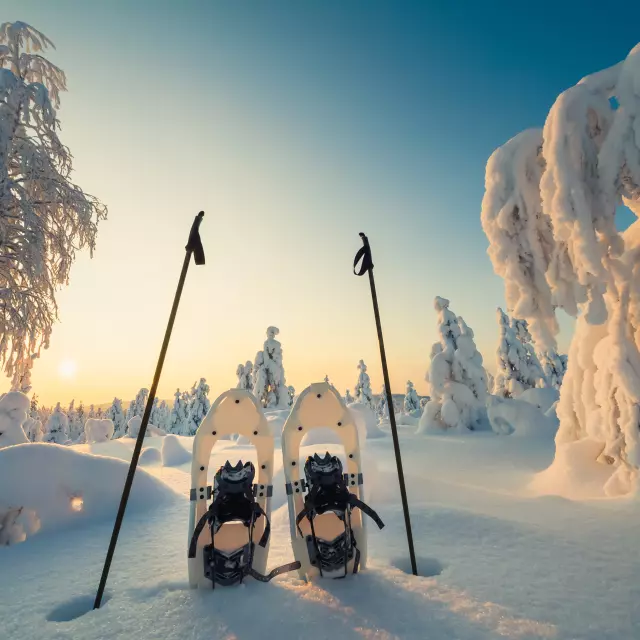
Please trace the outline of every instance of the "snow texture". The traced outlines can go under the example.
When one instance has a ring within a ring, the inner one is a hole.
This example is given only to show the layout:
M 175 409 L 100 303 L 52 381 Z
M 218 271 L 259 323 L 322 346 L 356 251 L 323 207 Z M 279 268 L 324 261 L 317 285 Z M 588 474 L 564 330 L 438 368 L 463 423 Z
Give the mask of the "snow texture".
M 449 308 L 449 300 L 437 296 L 433 302 L 438 318 L 439 341 L 432 346 L 430 368 L 425 377 L 431 386 L 431 398 L 426 405 L 419 424 L 419 432 L 423 433 L 451 429 L 462 432 L 487 428 L 485 403 L 487 395 L 486 386 L 486 377 L 482 357 L 478 352 L 473 338 L 474 334 L 461 317 L 457 317 Z

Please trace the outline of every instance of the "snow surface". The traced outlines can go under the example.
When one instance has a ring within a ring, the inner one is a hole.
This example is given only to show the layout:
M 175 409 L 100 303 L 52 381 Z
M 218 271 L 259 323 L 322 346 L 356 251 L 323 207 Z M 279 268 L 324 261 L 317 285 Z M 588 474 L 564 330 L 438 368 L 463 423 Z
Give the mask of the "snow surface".
M 370 557 L 367 569 L 349 579 L 305 584 L 291 573 L 264 584 L 251 581 L 234 588 L 198 591 L 188 589 L 186 558 L 189 467 L 139 469 L 109 578 L 105 603 L 100 611 L 90 611 L 134 441 L 130 439 L 70 447 L 39 444 L 20 445 L 0 451 L 0 507 L 9 498 L 41 510 L 69 499 L 61 489 L 83 490 L 84 512 L 65 512 L 57 521 L 65 530 L 57 530 L 44 518 L 47 535 L 35 534 L 22 543 L 0 549 L 0 637 L 33 640 L 136 638 L 140 640 L 249 640 L 277 630 L 278 637 L 314 640 L 364 639 L 494 640 L 500 638 L 535 639 L 626 640 L 640 637 L 640 557 L 636 551 L 640 512 L 634 499 L 592 499 L 602 493 L 602 480 L 582 489 L 582 502 L 548 495 L 550 472 L 540 474 L 554 459 L 552 440 L 499 437 L 487 432 L 418 436 L 403 428 L 400 436 L 420 577 L 407 576 L 406 543 L 391 438 L 367 441 L 363 449 L 367 500 L 387 524 L 383 531 L 368 527 Z M 292 560 L 281 456 L 276 448 L 270 567 Z M 255 458 L 254 449 L 227 442 L 216 443 L 209 468 L 213 471 L 227 459 Z M 166 438 L 148 438 L 148 446 L 159 449 Z M 567 491 L 576 478 L 561 478 Z M 179 438 L 185 449 L 191 438 Z

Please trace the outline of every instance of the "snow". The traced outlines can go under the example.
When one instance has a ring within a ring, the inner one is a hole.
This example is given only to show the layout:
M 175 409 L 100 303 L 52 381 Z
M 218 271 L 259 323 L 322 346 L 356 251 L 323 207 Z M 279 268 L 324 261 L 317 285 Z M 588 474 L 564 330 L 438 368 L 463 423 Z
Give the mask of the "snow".
M 0 449 L 10 446 L 30 442 L 22 427 L 26 421 L 30 406 L 29 398 L 25 394 L 15 391 L 4 394 L 0 399 Z
M 547 439 L 552 443 L 558 430 L 558 420 L 552 416 L 548 416 L 532 403 L 520 399 L 504 398 L 497 396 L 491 396 L 487 402 L 487 413 L 492 429 L 496 434 L 521 436 Z
M 535 388 L 524 391 L 517 399 L 534 405 L 545 414 L 558 401 L 559 397 L 558 391 L 555 388 L 548 387 L 544 388 Z
M 191 462 L 192 453 L 182 446 L 180 437 L 170 434 L 163 438 L 161 453 L 162 465 L 166 467 L 173 467 L 180 466 Z
M 114 431 L 114 423 L 109 419 L 105 419 L 89 418 L 85 424 L 84 430 L 86 443 L 108 442 L 113 437 Z
M 382 431 L 378 425 L 376 415 L 367 404 L 359 403 L 349 403 L 348 408 L 354 417 L 354 421 L 358 430 L 360 442 L 363 443 L 365 439 L 373 439 L 383 437 L 386 435 L 384 431 Z
M 80 452 L 73 447 L 40 443 L 31 443 L 0 449 L 0 507 L 21 507 L 36 514 L 40 532 L 50 534 L 60 529 L 81 528 L 97 520 L 102 520 L 109 524 L 109 520 L 115 516 L 128 467 L 124 461 Z M 132 509 L 140 509 L 153 503 L 165 503 L 167 497 L 172 495 L 171 488 L 142 471 L 137 473 L 131 496 Z M 72 508 L 73 497 L 82 498 L 82 507 L 79 512 Z
M 14 496 L 33 498 L 28 504 L 41 510 L 56 501 L 57 522 L 43 518 L 43 530 L 28 537 L 26 542 L 0 549 L 0 636 L 27 640 L 115 638 L 217 640 L 258 637 L 276 628 L 279 637 L 318 640 L 337 638 L 465 640 L 492 640 L 496 638 L 610 640 L 640 637 L 637 535 L 640 519 L 636 501 L 625 499 L 571 501 L 548 493 L 550 479 L 541 473 L 553 461 L 553 443 L 546 440 L 499 437 L 487 432 L 424 437 L 401 429 L 400 436 L 420 577 L 409 576 L 406 541 L 393 454 L 389 439 L 368 441 L 363 453 L 367 502 L 378 511 L 387 526 L 380 532 L 369 526 L 369 564 L 359 575 L 340 580 L 304 584 L 293 574 L 283 575 L 266 584 L 249 581 L 237 588 L 196 591 L 188 589 L 185 546 L 190 479 L 189 468 L 153 466 L 138 470 L 107 586 L 107 601 L 98 612 L 91 608 L 134 440 L 125 439 L 92 446 L 96 455 L 81 454 L 91 445 L 64 447 L 28 444 L 0 450 L 0 507 L 5 504 L 7 486 Z M 276 449 L 270 568 L 292 559 L 280 451 Z M 224 442 L 214 446 L 210 468 L 215 469 L 225 460 L 250 455 L 253 449 Z M 68 511 L 69 496 L 58 492 L 67 479 L 76 480 L 69 488 L 83 490 L 84 512 Z M 6 483 L 5 455 L 14 453 L 10 475 L 19 482 Z M 26 454 L 52 448 L 56 461 L 36 452 L 28 462 Z M 160 446 L 160 438 L 150 438 L 150 446 Z M 591 486 L 601 492 L 602 479 Z M 184 448 L 191 438 L 179 438 Z

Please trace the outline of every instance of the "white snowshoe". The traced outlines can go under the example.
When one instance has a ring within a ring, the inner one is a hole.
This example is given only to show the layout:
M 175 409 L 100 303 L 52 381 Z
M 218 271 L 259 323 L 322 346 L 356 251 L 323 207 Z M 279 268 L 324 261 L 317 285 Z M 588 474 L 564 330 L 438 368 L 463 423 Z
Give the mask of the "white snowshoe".
M 274 439 L 262 410 L 254 396 L 246 390 L 233 389 L 222 394 L 214 403 L 196 432 L 193 448 L 191 500 L 188 540 L 188 564 L 190 585 L 195 588 L 201 587 L 214 588 L 216 584 L 226 586 L 239 583 L 248 575 L 265 583 L 281 573 L 299 568 L 299 563 L 294 563 L 280 567 L 266 574 L 269 544 L 274 448 Z M 231 434 L 242 434 L 256 447 L 258 460 L 258 482 L 254 483 L 256 469 L 252 463 L 239 461 L 234 467 L 228 460 L 216 473 L 213 488 L 207 485 L 207 473 L 211 451 L 216 441 Z
M 366 566 L 367 544 L 363 513 L 372 518 L 381 529 L 384 525 L 376 513 L 362 501 L 363 479 L 357 428 L 341 397 L 331 385 L 327 382 L 312 384 L 299 396 L 283 428 L 282 445 L 292 544 L 295 557 L 301 564 L 299 574 L 304 579 L 316 577 L 342 578 Z M 303 478 L 300 469 L 299 449 L 302 439 L 311 429 L 329 427 L 339 435 L 344 446 L 348 473 L 343 473 L 343 467 L 339 458 L 328 453 L 321 458 L 316 452 L 305 461 Z

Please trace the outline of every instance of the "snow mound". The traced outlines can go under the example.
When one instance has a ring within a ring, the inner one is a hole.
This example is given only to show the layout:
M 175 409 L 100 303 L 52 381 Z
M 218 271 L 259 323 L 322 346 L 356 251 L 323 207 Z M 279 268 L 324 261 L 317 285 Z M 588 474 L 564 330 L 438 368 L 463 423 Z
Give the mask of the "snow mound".
M 114 425 L 112 420 L 107 419 L 90 418 L 86 421 L 84 431 L 85 439 L 85 443 L 92 443 L 107 442 L 112 439 L 114 432 Z
M 142 418 L 139 416 L 134 416 L 127 422 L 127 435 L 132 438 L 136 439 L 138 436 L 142 422 Z M 145 438 L 152 436 L 166 436 L 166 431 L 148 422 L 145 434 Z
M 549 410 L 559 399 L 559 392 L 556 388 L 548 387 L 546 388 L 535 388 L 527 389 L 518 396 L 518 400 L 526 401 L 535 406 L 541 411 L 546 414 Z
M 349 410 L 352 415 L 358 430 L 360 441 L 361 443 L 366 439 L 373 439 L 387 436 L 385 432 L 380 429 L 378 425 L 375 413 L 368 405 L 356 402 L 348 405 Z
M 550 417 L 541 412 L 537 407 L 530 403 L 519 399 L 503 398 L 496 396 L 489 396 L 487 403 L 487 411 L 492 430 L 498 435 L 512 435 L 533 438 L 554 439 L 559 425 L 557 418 Z
M 144 466 L 160 465 L 162 462 L 162 456 L 160 450 L 154 447 L 147 447 L 142 450 L 139 459 L 139 465 Z
M 163 438 L 161 453 L 162 461 L 162 466 L 169 467 L 179 466 L 186 463 L 191 462 L 192 454 L 181 445 L 179 439 L 176 435 L 170 434 Z
M 333 429 L 329 427 L 319 427 L 311 430 L 304 436 L 301 442 L 301 446 L 314 446 L 330 444 L 342 444 L 342 441 L 337 432 Z M 377 426 L 374 412 L 368 406 L 355 403 L 358 407 L 363 407 L 366 412 L 360 413 L 351 410 L 354 405 L 349 406 L 352 416 L 357 429 L 361 448 L 368 437 L 368 427 L 372 421 L 373 426 L 382 435 Z M 361 415 L 367 416 L 366 421 Z
M 577 441 L 557 445 L 555 457 L 551 466 L 536 475 L 528 488 L 540 495 L 555 495 L 574 500 L 579 500 L 591 498 L 603 498 L 607 496 L 606 487 L 610 488 L 609 494 L 613 494 L 611 482 L 614 477 L 615 467 L 597 461 L 604 449 L 604 443 L 588 438 L 584 438 Z
M 0 398 L 0 448 L 29 442 L 29 441 L 21 425 L 27 421 L 27 415 L 30 405 L 29 399 L 25 394 L 18 392 L 8 392 Z
M 413 426 L 417 427 L 419 423 L 420 419 L 420 415 L 413 415 L 403 412 L 396 414 L 396 422 L 398 426 Z
M 124 461 L 79 452 L 71 448 L 59 445 L 42 443 L 19 445 L 0 450 L 0 510 L 21 507 L 36 514 L 42 531 L 47 532 L 97 520 L 114 518 L 118 507 L 129 465 Z M 139 468 L 133 485 L 128 508 L 135 510 L 154 504 L 165 502 L 176 495 L 172 490 Z

